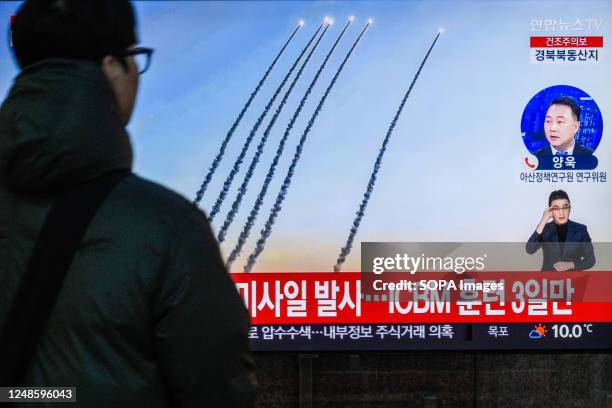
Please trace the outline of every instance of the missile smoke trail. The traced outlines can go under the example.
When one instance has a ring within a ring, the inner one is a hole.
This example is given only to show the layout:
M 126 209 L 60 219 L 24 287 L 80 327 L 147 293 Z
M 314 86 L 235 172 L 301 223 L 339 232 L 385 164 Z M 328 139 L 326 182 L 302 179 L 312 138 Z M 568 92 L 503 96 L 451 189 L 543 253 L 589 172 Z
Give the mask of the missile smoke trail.
M 297 147 L 291 164 L 276 199 L 264 228 L 253 252 L 249 257 L 244 268 L 244 272 L 250 272 L 258 257 L 264 249 L 267 238 L 271 235 L 272 228 L 276 219 L 282 208 L 281 206 L 288 192 L 294 172 L 301 155 L 306 139 L 314 124 L 316 119 L 323 107 L 326 100 L 353 51 L 370 25 L 369 21 L 354 42 L 338 69 L 321 99 L 306 127 Z
M 203 182 L 193 202 L 196 206 L 201 201 L 214 173 L 218 167 L 226 149 L 227 145 L 239 123 L 251 104 L 253 100 L 266 80 L 278 60 L 303 24 L 300 22 L 289 38 L 278 53 L 260 80 L 228 132 L 220 147 L 219 151 L 215 157 Z
M 252 177 L 261 156 L 269 134 L 286 103 L 293 89 L 297 83 L 310 59 L 329 26 L 329 24 L 323 32 L 305 59 L 292 82 L 286 92 L 264 132 L 260 141 L 256 149 L 256 152 L 250 164 L 243 181 L 238 191 L 238 193 L 224 222 L 218 234 L 218 241 L 223 242 L 227 232 L 239 208 L 247 188 L 249 182 Z
M 255 123 L 248 136 L 244 144 L 240 153 L 235 162 L 211 211 L 209 215 L 209 221 L 212 222 L 214 218 L 219 211 L 222 204 L 226 197 L 234 178 L 239 171 L 241 165 L 253 139 L 258 130 L 269 111 L 291 75 L 315 38 L 323 26 L 322 23 L 298 56 L 270 99 Z
M 332 54 L 350 24 L 353 20 L 349 20 L 332 46 L 307 89 L 291 119 L 280 141 L 274 158 L 266 176 L 264 183 L 240 235 L 236 245 L 230 254 L 227 261 L 227 268 L 229 269 L 232 263 L 239 255 L 246 241 L 253 226 L 275 172 L 276 167 L 283 152 L 286 141 L 307 100 Z
M 341 268 L 352 248 L 353 242 L 356 235 L 367 206 L 372 194 L 380 167 L 390 139 L 399 118 L 406 102 L 433 48 L 441 33 L 439 32 L 432 43 L 401 102 L 397 111 L 389 127 L 379 152 L 365 192 L 361 203 L 357 212 L 351 228 L 349 234 L 346 244 L 341 250 L 334 268 L 334 272 L 339 272 Z

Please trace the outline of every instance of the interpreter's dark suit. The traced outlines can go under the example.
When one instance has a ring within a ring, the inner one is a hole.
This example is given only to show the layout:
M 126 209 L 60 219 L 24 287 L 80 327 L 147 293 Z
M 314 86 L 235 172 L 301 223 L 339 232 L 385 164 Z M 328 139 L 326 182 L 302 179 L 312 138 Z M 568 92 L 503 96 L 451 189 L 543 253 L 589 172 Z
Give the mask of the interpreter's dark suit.
M 555 271 L 553 265 L 560 261 L 569 262 L 573 262 L 575 266 L 574 270 L 585 270 L 593 267 L 596 262 L 592 243 L 586 226 L 568 219 L 566 237 L 564 244 L 559 242 L 556 224 L 550 221 L 544 228 L 541 235 L 534 231 L 526 244 L 526 251 L 529 255 L 535 253 L 538 249 L 542 248 L 543 252 L 543 258 L 542 271 Z

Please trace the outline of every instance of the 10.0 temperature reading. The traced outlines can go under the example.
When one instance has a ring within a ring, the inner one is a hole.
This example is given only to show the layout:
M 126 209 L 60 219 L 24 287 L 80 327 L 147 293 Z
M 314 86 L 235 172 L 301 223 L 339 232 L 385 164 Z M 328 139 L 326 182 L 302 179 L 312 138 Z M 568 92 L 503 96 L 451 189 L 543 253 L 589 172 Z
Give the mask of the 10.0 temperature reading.
M 576 324 L 572 325 L 562 324 L 556 324 L 552 326 L 554 338 L 578 338 L 582 337 L 586 333 L 593 333 L 593 329 L 592 324 Z

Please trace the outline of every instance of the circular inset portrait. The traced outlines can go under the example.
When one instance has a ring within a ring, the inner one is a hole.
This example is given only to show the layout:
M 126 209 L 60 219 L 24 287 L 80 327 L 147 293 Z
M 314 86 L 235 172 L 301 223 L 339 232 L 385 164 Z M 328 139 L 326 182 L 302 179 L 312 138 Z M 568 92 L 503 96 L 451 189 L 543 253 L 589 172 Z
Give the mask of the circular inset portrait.
M 601 113 L 593 98 L 581 89 L 567 85 L 557 85 L 543 89 L 531 98 L 524 110 L 521 121 L 521 132 L 524 144 L 529 151 L 540 159 L 544 156 L 585 155 L 592 155 L 601 141 L 603 126 L 603 122 Z
M 591 96 L 582 90 L 568 85 L 555 85 L 542 90 L 533 97 L 526 106 L 521 119 L 521 134 L 528 151 L 539 159 L 539 169 L 560 169 L 567 165 L 577 169 L 591 169 L 597 166 L 597 160 L 593 155 L 601 139 L 603 128 L 603 120 L 599 108 Z

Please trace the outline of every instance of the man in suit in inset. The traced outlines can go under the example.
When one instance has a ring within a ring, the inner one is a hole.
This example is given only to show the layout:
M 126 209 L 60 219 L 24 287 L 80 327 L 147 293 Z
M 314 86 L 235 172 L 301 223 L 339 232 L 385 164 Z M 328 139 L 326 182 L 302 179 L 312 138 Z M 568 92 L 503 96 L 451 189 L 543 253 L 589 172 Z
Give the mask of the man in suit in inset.
M 555 99 L 550 103 L 545 118 L 544 129 L 545 135 L 549 145 L 538 150 L 535 154 L 540 161 L 547 156 L 592 155 L 594 151 L 577 143 L 575 137 L 579 130 L 581 111 L 580 107 L 572 97 L 564 96 Z
M 592 268 L 596 262 L 592 243 L 586 226 L 569 219 L 571 207 L 569 198 L 566 192 L 562 190 L 556 190 L 549 195 L 549 206 L 544 212 L 538 225 L 526 244 L 526 250 L 528 254 L 532 254 L 542 247 L 543 257 L 542 271 L 578 271 Z

